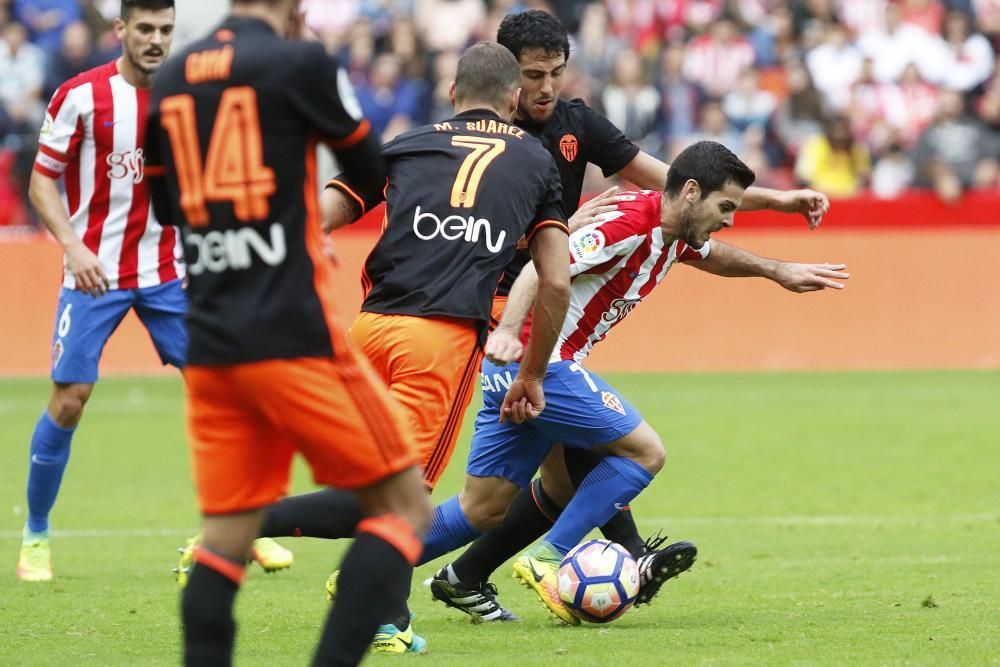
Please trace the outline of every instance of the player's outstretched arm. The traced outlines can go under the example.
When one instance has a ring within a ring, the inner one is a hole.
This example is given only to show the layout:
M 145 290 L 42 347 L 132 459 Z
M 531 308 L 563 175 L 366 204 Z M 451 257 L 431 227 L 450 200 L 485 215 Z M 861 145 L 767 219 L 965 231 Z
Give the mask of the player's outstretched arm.
M 752 186 L 745 191 L 739 210 L 760 210 L 765 209 L 788 213 L 798 213 L 805 217 L 810 229 L 815 229 L 821 222 L 830 205 L 828 197 L 822 193 L 811 189 L 779 190 Z
M 512 286 L 498 326 L 489 336 L 484 347 L 485 356 L 492 363 L 502 366 L 514 362 L 521 358 L 523 351 L 520 334 L 528 314 L 534 302 L 538 289 L 538 276 L 533 263 L 527 263 Z
M 509 420 L 518 423 L 537 416 L 543 411 L 545 403 L 542 385 L 548 366 L 548 361 L 564 321 L 569 303 L 570 289 L 569 257 L 567 250 L 567 237 L 564 227 L 547 226 L 538 230 L 530 242 L 534 266 L 538 279 L 537 293 L 533 303 L 531 328 L 528 342 L 520 368 L 505 397 L 501 410 L 501 421 Z
M 837 281 L 849 279 L 850 274 L 845 271 L 847 265 L 826 263 L 818 264 L 796 263 L 764 258 L 720 241 L 712 239 L 710 251 L 706 258 L 686 263 L 713 274 L 725 277 L 763 277 L 771 280 L 791 291 L 800 293 L 827 289 L 843 289 L 846 285 Z
M 739 210 L 755 210 L 766 209 L 789 213 L 798 213 L 805 217 L 810 228 L 814 229 L 821 223 L 823 215 L 829 210 L 829 200 L 827 196 L 814 190 L 800 189 L 784 191 L 752 186 L 745 191 Z M 640 151 L 632 161 L 618 172 L 621 177 L 642 189 L 664 190 L 669 165 L 644 152 Z
M 67 212 L 61 198 L 56 180 L 37 171 L 32 171 L 29 187 L 29 198 L 36 212 L 46 227 L 63 247 L 67 263 L 67 269 L 73 274 L 78 290 L 96 297 L 106 293 L 110 284 L 109 280 L 97 256 L 84 245 L 71 226 Z

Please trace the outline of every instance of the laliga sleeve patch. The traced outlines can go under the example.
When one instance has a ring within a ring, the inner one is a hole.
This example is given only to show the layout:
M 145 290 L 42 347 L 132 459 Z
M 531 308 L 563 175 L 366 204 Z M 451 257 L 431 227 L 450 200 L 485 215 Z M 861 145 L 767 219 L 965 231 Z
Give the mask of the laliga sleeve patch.
M 44 140 L 50 137 L 52 133 L 54 122 L 53 117 L 47 112 L 44 119 L 40 132 L 40 139 Z
M 577 260 L 583 260 L 599 252 L 604 248 L 606 240 L 603 233 L 597 229 L 586 229 L 574 234 L 570 237 L 570 247 L 571 255 Z

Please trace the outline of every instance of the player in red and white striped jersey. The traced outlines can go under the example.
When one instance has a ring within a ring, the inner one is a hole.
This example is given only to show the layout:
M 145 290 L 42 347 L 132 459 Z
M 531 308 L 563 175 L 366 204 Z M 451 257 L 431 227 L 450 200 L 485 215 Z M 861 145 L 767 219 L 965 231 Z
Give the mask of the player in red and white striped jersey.
M 559 506 L 551 508 L 553 524 L 544 541 L 516 561 L 514 575 L 536 591 L 549 610 L 568 623 L 579 623 L 558 598 L 555 573 L 564 555 L 594 528 L 602 525 L 644 489 L 664 464 L 664 448 L 658 435 L 636 410 L 606 382 L 580 365 L 591 349 L 662 280 L 673 263 L 683 261 L 720 276 L 763 276 L 795 292 L 843 288 L 844 265 L 788 263 L 761 258 L 718 241 L 708 244 L 711 234 L 733 224 L 733 216 L 755 174 L 724 146 L 707 140 L 684 149 L 671 166 L 663 192 L 627 193 L 616 209 L 570 235 L 571 275 L 571 304 L 543 383 L 546 401 L 540 413 L 528 405 L 503 399 L 503 390 L 518 365 L 503 366 L 519 358 L 523 345 L 523 323 L 533 298 L 536 279 L 529 264 L 514 283 L 500 324 L 487 341 L 482 374 L 484 405 L 477 417 L 468 463 L 466 484 L 459 498 L 460 511 L 447 518 L 437 513 L 430 533 L 456 537 L 433 551 L 425 544 L 424 561 L 441 555 L 467 535 L 452 528 L 463 521 L 477 532 L 497 527 L 521 489 L 526 488 L 554 443 L 597 452 L 604 457 L 578 486 L 542 475 L 541 490 Z M 666 580 L 691 567 L 696 551 L 691 543 L 682 542 L 640 556 L 641 587 L 637 604 L 649 602 Z M 461 584 L 463 590 L 484 588 L 488 571 L 480 581 L 464 581 L 446 566 L 434 578 L 431 591 Z M 539 524 L 524 526 L 516 537 L 526 547 L 546 529 Z M 660 553 L 675 561 L 663 569 L 651 566 Z M 476 617 L 479 610 L 459 607 Z
M 599 222 L 571 237 L 571 274 L 573 278 L 570 306 L 550 361 L 569 360 L 580 362 L 586 358 L 595 343 L 603 339 L 665 276 L 674 262 L 700 260 L 708 255 L 709 246 L 707 242 L 699 249 L 693 248 L 680 239 L 665 239 L 660 223 L 661 193 L 652 191 L 619 194 L 618 210 L 600 215 Z
M 183 276 L 178 234 L 173 226 L 162 227 L 157 221 L 151 208 L 145 179 L 142 141 L 144 137 L 150 90 L 131 84 L 116 60 L 82 73 L 66 82 L 57 89 L 48 107 L 34 169 L 36 173 L 53 180 L 63 177 L 70 224 L 75 236 L 98 258 L 109 290 L 152 287 Z M 66 288 L 87 291 L 93 287 L 84 275 L 79 286 L 71 267 L 67 265 L 63 283 Z
M 53 391 L 32 436 L 27 494 L 29 511 L 16 575 L 24 581 L 44 581 L 52 578 L 48 533 L 48 515 L 54 503 L 69 456 L 71 439 L 98 376 L 98 365 L 105 343 L 129 310 L 134 309 L 146 327 L 163 362 L 183 367 L 188 342 L 183 320 L 186 302 L 181 282 L 184 273 L 176 229 L 158 224 L 151 209 L 144 171 L 143 143 L 151 79 L 166 57 L 171 43 L 175 15 L 173 0 L 122 0 L 120 17 L 115 22 L 115 30 L 124 47 L 121 58 L 76 76 L 60 86 L 51 100 L 39 139 L 40 145 L 28 193 L 41 220 L 65 250 L 64 278 L 57 311 L 52 358 Z M 58 180 L 63 179 L 65 196 L 60 194 Z

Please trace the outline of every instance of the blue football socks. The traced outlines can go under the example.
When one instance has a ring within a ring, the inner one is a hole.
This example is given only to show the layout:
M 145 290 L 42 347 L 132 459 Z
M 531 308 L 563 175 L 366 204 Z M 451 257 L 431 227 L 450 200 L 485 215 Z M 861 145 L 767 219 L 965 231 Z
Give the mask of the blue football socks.
M 30 450 L 31 454 L 27 490 L 28 510 L 27 531 L 36 536 L 47 536 L 49 514 L 57 496 L 69 457 L 71 440 L 76 427 L 68 429 L 59 426 L 45 410 L 37 423 L 31 442 Z
M 628 505 L 653 479 L 653 475 L 633 460 L 617 456 L 607 456 L 585 477 L 571 501 L 563 511 L 545 540 L 564 555 L 575 546 L 593 529 L 603 525 L 622 508 Z
M 433 523 L 424 542 L 424 551 L 417 565 L 423 564 L 475 540 L 481 534 L 468 520 L 461 508 L 458 496 L 456 495 L 434 508 Z

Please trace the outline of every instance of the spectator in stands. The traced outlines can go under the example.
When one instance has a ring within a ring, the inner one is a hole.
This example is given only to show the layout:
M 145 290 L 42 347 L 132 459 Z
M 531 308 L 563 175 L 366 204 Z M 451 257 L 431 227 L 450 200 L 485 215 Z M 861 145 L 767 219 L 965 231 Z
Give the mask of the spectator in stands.
M 900 0 L 902 18 L 904 22 L 920 27 L 930 34 L 936 35 L 941 33 L 945 11 L 944 3 L 939 0 Z
M 796 177 L 809 187 L 822 191 L 832 197 L 847 197 L 857 194 L 866 184 L 871 171 L 870 154 L 866 147 L 852 137 L 850 123 L 847 117 L 842 115 L 833 115 L 825 123 L 825 131 L 806 142 L 800 150 L 795 166 Z
M 389 141 L 397 135 L 413 127 L 420 114 L 422 106 L 418 86 L 403 77 L 398 57 L 390 52 L 375 56 L 368 82 L 357 88 L 357 97 L 365 116 L 369 121 L 374 132 L 382 137 L 383 141 Z
M 852 86 L 851 101 L 846 112 L 851 121 L 852 133 L 854 137 L 864 142 L 870 150 L 877 154 L 897 139 L 894 127 L 887 116 L 901 100 L 899 89 L 894 83 L 882 83 L 876 80 L 874 73 L 875 63 L 870 57 L 866 57 L 863 62 L 859 80 Z
M 885 14 L 887 5 L 891 4 L 886 0 L 839 0 L 837 11 L 839 21 L 844 24 L 850 34 L 857 36 L 873 33 L 885 33 Z
M 607 8 L 600 2 L 591 2 L 584 8 L 580 23 L 580 27 L 576 42 L 576 47 L 571 60 L 582 69 L 583 74 L 598 82 L 605 82 L 610 74 L 610 65 L 614 60 L 615 55 L 622 49 L 623 44 L 615 35 L 609 34 L 610 24 Z
M 672 157 L 677 155 L 687 146 L 698 141 L 706 140 L 718 142 L 722 144 L 738 155 L 742 155 L 743 139 L 740 133 L 728 122 L 720 101 L 716 99 L 710 99 L 705 102 L 702 107 L 699 127 L 693 135 L 682 137 L 676 137 L 672 143 L 670 153 Z
M 471 43 L 483 37 L 487 15 L 484 0 L 415 0 L 414 11 L 414 19 L 417 29 L 427 47 L 433 52 L 452 50 L 461 50 Z
M 607 118 L 625 134 L 633 142 L 640 143 L 652 131 L 660 101 L 658 90 L 647 82 L 643 76 L 642 63 L 638 53 L 631 49 L 626 49 L 619 52 L 614 62 L 611 79 L 601 95 L 602 108 Z
M 700 90 L 694 84 L 686 80 L 683 75 L 683 68 L 685 52 L 683 42 L 676 41 L 669 44 L 663 51 L 660 57 L 660 77 L 657 83 L 660 96 L 660 106 L 657 121 L 657 128 L 662 146 L 666 153 L 672 138 L 690 135 L 695 132 L 701 98 Z
M 431 92 L 430 117 L 431 122 L 447 119 L 453 116 L 453 106 L 449 96 L 450 82 L 455 79 L 459 57 L 459 52 L 447 51 L 436 55 L 432 67 L 434 86 Z
M 1000 0 L 972 0 L 972 3 L 977 26 L 995 45 L 1000 45 Z
M 41 123 L 44 107 L 42 95 L 45 70 L 45 53 L 40 47 L 28 41 L 28 32 L 24 25 L 16 22 L 6 24 L 0 36 L 0 104 L 4 105 L 17 132 L 34 135 Z
M 689 42 L 684 66 L 685 76 L 699 86 L 704 93 L 711 97 L 720 97 L 729 92 L 741 72 L 753 64 L 754 56 L 753 47 L 745 37 L 738 33 L 734 24 L 731 20 L 723 18 L 714 22 L 706 33 L 695 37 Z
M 755 63 L 757 67 L 768 67 L 787 62 L 791 59 L 801 59 L 801 51 L 795 30 L 794 20 L 791 12 L 786 5 L 779 5 L 772 8 L 753 29 L 748 36 L 753 45 L 755 53 Z
M 355 22 L 346 38 L 346 44 L 339 52 L 340 61 L 346 70 L 352 82 L 356 86 L 362 85 L 367 81 L 369 69 L 371 68 L 376 52 L 375 37 L 372 25 L 368 20 L 364 19 Z
M 736 130 L 743 131 L 752 125 L 763 129 L 768 123 L 778 104 L 773 93 L 760 88 L 757 71 L 752 68 L 746 68 L 740 75 L 733 89 L 723 98 L 723 109 L 729 121 Z
M 895 143 L 889 145 L 881 158 L 877 160 L 872 172 L 872 191 L 877 197 L 885 199 L 895 198 L 901 194 L 913 183 L 915 172 L 913 164 L 900 144 Z
M 786 150 L 794 156 L 805 142 L 822 131 L 821 120 L 825 114 L 822 99 L 812 82 L 808 69 L 801 62 L 793 61 L 788 66 L 787 80 L 788 96 L 780 105 L 774 117 L 774 130 Z
M 915 145 L 921 134 L 934 118 L 939 103 L 939 89 L 925 80 L 915 65 L 911 64 L 904 71 L 898 86 L 900 99 L 886 107 L 886 115 L 890 122 L 898 131 L 900 139 L 906 149 L 911 149 Z
M 352 26 L 358 19 L 360 12 L 360 0 L 301 0 L 300 10 L 304 12 L 307 25 L 312 29 L 328 51 L 334 52 L 345 43 Z
M 863 59 L 860 51 L 850 42 L 845 28 L 837 23 L 830 23 L 826 26 L 824 42 L 806 55 L 806 64 L 816 87 L 826 98 L 830 107 L 837 111 L 845 110 L 850 101 L 851 87 L 860 76 Z
M 938 114 L 935 120 L 922 135 L 916 149 L 915 160 L 919 184 L 932 187 L 941 199 L 948 202 L 957 202 L 966 188 L 989 188 L 998 186 L 998 157 L 1000 153 L 1000 132 L 983 124 L 978 118 L 968 115 L 964 112 L 962 96 L 958 92 L 946 90 L 941 93 Z
M 37 45 L 46 51 L 55 51 L 59 48 L 63 30 L 72 23 L 81 19 L 80 4 L 78 0 L 14 0 L 14 15 L 16 19 L 27 27 L 31 42 Z
M 80 20 L 67 26 L 63 33 L 61 47 L 57 52 L 50 54 L 46 70 L 43 98 L 49 100 L 59 85 L 80 73 L 94 67 L 101 62 L 94 50 L 94 41 L 87 25 Z
M 874 76 L 880 82 L 887 83 L 898 82 L 908 64 L 914 63 L 924 78 L 933 79 L 938 76 L 940 53 L 939 40 L 921 28 L 904 22 L 900 6 L 893 1 L 885 6 L 884 29 L 873 29 L 863 33 L 858 41 L 858 47 L 864 56 L 872 59 L 874 66 Z
M 994 52 L 988 40 L 981 33 L 973 32 L 970 18 L 962 11 L 949 11 L 946 17 L 943 32 L 942 78 L 939 83 L 944 87 L 966 93 L 976 89 L 990 78 L 994 68 Z

